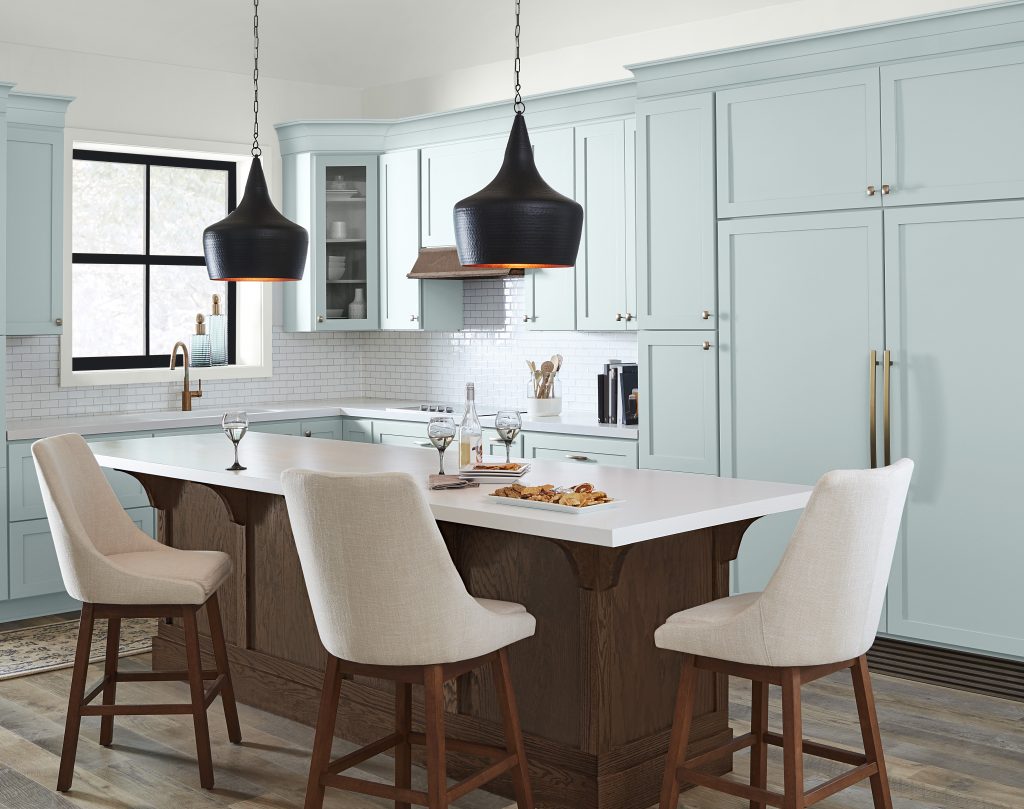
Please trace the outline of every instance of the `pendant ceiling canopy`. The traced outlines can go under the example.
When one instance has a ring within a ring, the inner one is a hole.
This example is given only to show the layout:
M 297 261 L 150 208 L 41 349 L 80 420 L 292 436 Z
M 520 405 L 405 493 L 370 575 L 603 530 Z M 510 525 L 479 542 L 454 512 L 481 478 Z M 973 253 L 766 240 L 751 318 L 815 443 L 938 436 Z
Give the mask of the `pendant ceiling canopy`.
M 453 211 L 456 245 L 462 266 L 482 268 L 524 268 L 571 267 L 575 265 L 582 233 L 583 209 L 579 203 L 557 192 L 544 181 L 536 166 L 524 115 L 525 107 L 521 97 L 519 43 L 520 3 L 516 0 L 515 115 L 501 168 L 491 183 L 481 190 L 457 203 Z
M 253 159 L 242 199 L 236 208 L 224 219 L 206 228 L 203 235 L 204 253 L 210 279 L 217 281 L 298 281 L 303 277 L 308 247 L 308 232 L 283 216 L 273 204 L 260 160 L 258 120 L 258 65 L 259 45 L 258 22 L 258 0 L 254 0 L 254 106 Z

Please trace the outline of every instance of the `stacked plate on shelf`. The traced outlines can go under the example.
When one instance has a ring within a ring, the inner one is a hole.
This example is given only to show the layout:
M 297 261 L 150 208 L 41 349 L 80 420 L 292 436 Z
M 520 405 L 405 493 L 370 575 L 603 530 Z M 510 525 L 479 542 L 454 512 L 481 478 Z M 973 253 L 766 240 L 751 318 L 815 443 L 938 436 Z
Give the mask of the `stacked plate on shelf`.
M 462 469 L 459 474 L 460 478 L 482 484 L 490 484 L 511 483 L 519 481 L 530 469 L 530 464 L 523 462 L 515 462 L 507 464 L 499 462 L 478 464 Z

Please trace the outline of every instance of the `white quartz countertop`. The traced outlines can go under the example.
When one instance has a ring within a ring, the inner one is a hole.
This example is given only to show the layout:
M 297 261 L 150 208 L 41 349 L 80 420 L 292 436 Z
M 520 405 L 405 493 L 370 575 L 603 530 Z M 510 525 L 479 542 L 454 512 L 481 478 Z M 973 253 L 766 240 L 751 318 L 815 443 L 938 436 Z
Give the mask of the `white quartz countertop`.
M 169 411 L 153 411 L 133 413 L 111 413 L 49 418 L 11 420 L 7 422 L 7 439 L 12 441 L 36 439 L 71 432 L 87 435 L 98 435 L 108 433 L 139 432 L 219 425 L 224 409 L 204 408 L 200 405 L 191 412 Z M 345 416 L 359 418 L 427 422 L 432 413 L 394 409 L 416 403 L 410 400 L 391 400 L 375 398 L 346 399 L 246 405 L 251 422 L 265 422 L 298 419 Z M 524 431 L 549 432 L 637 440 L 639 428 L 598 423 L 595 415 L 587 413 L 564 413 L 558 417 L 531 419 L 524 415 Z M 481 417 L 484 427 L 493 426 L 493 417 Z
M 567 486 L 589 481 L 619 502 L 613 507 L 589 513 L 567 514 L 509 506 L 487 496 L 497 486 L 441 491 L 427 490 L 427 475 L 437 471 L 437 455 L 413 448 L 251 433 L 240 443 L 240 462 L 249 468 L 239 473 L 225 470 L 232 460 L 232 447 L 226 438 L 214 434 L 125 439 L 91 444 L 99 463 L 105 467 L 258 492 L 282 494 L 280 473 L 293 467 L 330 472 L 360 474 L 402 471 L 410 473 L 424 487 L 434 516 L 438 520 L 609 547 L 615 547 L 775 513 L 801 509 L 809 499 L 809 486 L 722 478 L 712 476 L 598 466 L 582 471 L 577 464 L 535 460 L 523 482 L 529 485 L 548 483 Z M 456 463 L 455 452 L 445 456 L 449 465 Z

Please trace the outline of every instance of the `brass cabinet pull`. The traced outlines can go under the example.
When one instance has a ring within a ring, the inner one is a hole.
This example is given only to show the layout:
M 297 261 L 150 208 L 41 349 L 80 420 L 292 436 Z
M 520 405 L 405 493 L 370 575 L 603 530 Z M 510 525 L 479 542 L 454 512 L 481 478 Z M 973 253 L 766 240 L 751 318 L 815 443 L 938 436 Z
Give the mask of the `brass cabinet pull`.
M 881 191 L 882 195 L 888 195 L 891 193 L 892 189 L 889 184 L 883 184 L 881 187 Z
M 710 310 L 704 309 L 701 313 L 701 319 L 706 321 L 711 318 L 712 314 Z
M 708 351 L 714 345 L 709 341 L 706 340 L 701 343 L 701 346 L 704 351 Z
M 877 350 L 870 350 L 869 355 L 869 443 L 870 465 L 872 469 L 877 468 L 877 425 L 876 421 L 877 369 L 878 362 L 877 357 Z
M 876 195 L 876 187 L 873 185 L 868 185 L 866 190 L 866 194 L 868 197 L 872 197 Z
M 891 368 L 892 364 L 891 351 L 886 349 L 883 354 L 883 459 L 885 467 L 891 464 Z

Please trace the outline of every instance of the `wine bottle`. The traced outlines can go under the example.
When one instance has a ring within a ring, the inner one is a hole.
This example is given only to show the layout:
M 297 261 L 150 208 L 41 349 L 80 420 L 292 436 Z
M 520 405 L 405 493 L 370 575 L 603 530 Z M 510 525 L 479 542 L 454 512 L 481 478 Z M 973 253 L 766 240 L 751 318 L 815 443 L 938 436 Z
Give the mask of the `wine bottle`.
M 460 426 L 459 448 L 460 452 L 460 468 L 469 468 L 482 462 L 483 456 L 483 446 L 482 429 L 475 405 L 475 383 L 467 383 L 465 410 Z

